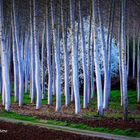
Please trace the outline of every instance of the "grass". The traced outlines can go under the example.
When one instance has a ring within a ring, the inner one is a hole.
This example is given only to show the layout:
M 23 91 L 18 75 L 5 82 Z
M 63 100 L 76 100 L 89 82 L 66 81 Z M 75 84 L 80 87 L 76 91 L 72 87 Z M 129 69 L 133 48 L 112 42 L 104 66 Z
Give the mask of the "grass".
M 124 130 L 118 129 L 112 130 L 108 128 L 96 127 L 97 128 L 86 126 L 88 125 L 81 124 L 77 124 L 65 122 L 53 120 L 40 120 L 34 117 L 31 117 L 18 114 L 14 112 L 9 112 L 3 111 L 1 112 L 0 113 L 0 117 L 2 117 L 14 119 L 26 121 L 29 121 L 33 123 L 48 124 L 60 126 L 63 126 L 73 128 L 84 130 L 94 131 L 99 132 L 108 133 L 110 134 L 121 135 L 133 137 L 140 137 L 140 132 L 135 131 L 131 129 Z
M 121 101 L 120 92 L 119 90 L 113 90 L 110 95 L 109 110 L 113 110 L 113 112 L 106 111 L 105 114 L 106 117 L 111 117 L 119 119 L 123 118 L 123 109 L 121 105 L 120 104 Z M 128 92 L 128 108 L 130 113 L 129 114 L 128 118 L 131 120 L 140 120 L 140 114 L 132 113 L 136 110 L 137 106 L 137 95 L 136 91 L 130 90 Z M 96 113 L 97 104 L 97 100 L 96 93 L 94 98 L 90 100 L 89 107 L 89 109 L 85 111 L 84 112 L 82 115 L 83 117 L 88 118 L 92 118 L 97 117 L 99 118 L 97 111 Z M 29 93 L 24 93 L 24 104 L 27 105 L 31 104 L 30 101 L 31 101 L 30 98 Z M 46 95 L 45 99 L 42 100 L 42 104 L 45 105 L 46 105 L 48 101 L 47 96 L 47 92 Z M 61 100 L 62 105 L 66 104 L 65 103 L 65 98 L 63 94 L 62 93 Z M 81 107 L 83 107 L 83 96 L 80 96 L 80 99 Z M 56 98 L 54 95 L 53 97 L 53 104 L 54 106 L 56 102 Z M 14 96 L 11 96 L 11 103 L 14 103 Z M 46 109 L 46 113 L 47 113 L 51 111 Z M 2 100 L 1 95 L 0 97 L 0 103 Z

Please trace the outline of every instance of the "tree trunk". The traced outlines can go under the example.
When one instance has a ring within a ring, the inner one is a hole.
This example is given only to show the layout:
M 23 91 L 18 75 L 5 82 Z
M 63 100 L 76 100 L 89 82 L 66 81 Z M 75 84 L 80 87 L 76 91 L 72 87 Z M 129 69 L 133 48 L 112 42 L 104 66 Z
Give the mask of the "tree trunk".
M 36 23 L 36 0 L 33 0 L 33 34 L 34 40 L 35 54 L 35 80 L 36 92 L 37 96 L 36 105 L 36 109 L 39 109 L 41 106 L 42 102 L 41 97 L 42 99 L 41 92 L 41 88 L 40 73 L 40 63 L 39 52 L 39 48 L 37 40 L 38 41 L 39 41 L 37 36 Z
M 133 80 L 135 77 L 135 61 L 136 55 L 135 57 L 136 53 L 136 44 L 135 40 L 136 42 L 135 37 L 135 31 L 134 29 L 133 36 Z
M 46 1 L 46 38 L 47 52 L 47 60 L 48 74 L 48 104 L 51 105 L 52 105 L 52 84 L 53 86 L 52 80 L 53 82 L 52 75 L 52 67 L 51 60 L 52 62 L 51 57 L 51 48 L 50 41 L 49 26 L 49 21 L 48 10 L 48 6 L 47 2 L 49 1 Z
M 3 31 L 4 27 L 3 10 L 3 0 L 1 0 L 0 3 L 0 40 L 1 54 L 2 70 L 2 76 L 3 74 L 2 78 L 4 89 L 4 100 L 5 110 L 8 111 L 10 110 L 10 86 L 9 71 L 8 66 L 7 55 L 5 43 L 4 30 Z
M 68 58 L 69 58 L 67 46 L 67 24 L 69 23 L 66 23 L 66 26 L 64 22 L 64 17 L 63 10 L 64 12 L 63 7 L 63 0 L 61 0 L 61 18 L 62 32 L 62 43 L 64 50 L 64 63 L 65 79 L 64 77 L 65 81 L 64 79 L 65 83 L 64 82 L 65 86 L 64 84 L 65 100 L 65 105 L 67 108 L 70 103 L 70 98 L 69 83 L 69 62 Z M 69 21 L 65 21 L 67 22 Z
M 33 11 L 32 7 L 33 5 L 32 0 L 30 0 L 30 47 L 31 55 L 30 70 L 30 89 L 31 99 L 31 103 L 34 103 L 35 101 L 36 92 L 35 85 L 35 54 L 33 53 L 35 53 L 34 49 L 33 34 Z
M 73 81 L 74 92 L 75 104 L 75 112 L 77 115 L 80 111 L 80 102 L 79 89 L 79 85 L 78 70 L 78 49 L 75 43 L 75 26 L 74 13 L 74 9 L 75 9 L 73 4 L 74 4 L 75 1 L 74 0 L 70 0 L 70 24 L 71 28 L 72 42 L 71 47 L 72 45 L 72 62 L 73 74 L 72 78 L 73 78 L 72 82 Z
M 86 59 L 86 55 L 85 40 L 84 27 L 83 23 L 83 19 L 81 9 L 81 0 L 79 0 L 79 11 L 80 25 L 82 40 L 82 62 L 83 68 L 84 82 L 84 95 L 83 104 L 83 108 L 87 108 L 88 104 L 88 92 L 87 94 L 88 90 L 88 86 L 87 71 Z
M 18 64 L 19 82 L 18 80 L 19 84 L 19 106 L 22 106 L 23 105 L 23 101 L 24 87 L 23 71 L 22 59 L 20 58 L 22 57 L 21 55 L 21 51 L 23 48 L 21 47 L 23 47 L 20 40 L 19 39 L 19 32 L 17 22 L 16 16 L 15 5 L 15 0 L 13 0 L 13 18 L 14 22 L 13 20 L 14 24 L 13 22 L 14 31 L 15 39 L 16 46 L 17 56 Z
M 140 102 L 140 37 L 138 37 L 138 43 L 137 56 L 137 102 Z M 139 33 L 139 35 L 140 35 L 140 34 Z
M 121 13 L 122 11 L 121 18 L 121 41 L 122 53 L 121 51 L 122 55 L 122 75 L 123 91 L 123 100 L 124 116 L 124 120 L 127 120 L 128 114 L 128 104 L 127 89 L 127 73 L 126 66 L 127 68 L 126 59 L 126 26 L 125 28 L 126 22 L 125 23 L 126 19 L 126 15 L 127 5 L 127 0 L 124 0 L 120 3 L 122 3 L 121 7 L 122 5 Z
M 105 39 L 105 35 L 103 25 L 103 19 L 101 11 L 100 3 L 99 0 L 98 1 L 98 9 L 99 19 L 101 34 L 102 48 L 103 46 L 102 50 L 103 48 L 103 58 L 104 72 L 104 101 L 103 104 L 104 102 L 103 107 L 105 109 L 109 108 L 108 107 L 108 103 L 109 105 L 108 101 L 109 103 L 108 96 L 108 77 L 109 79 L 108 71 L 108 67 L 107 56 L 107 52 Z
M 94 5 L 98 3 L 97 2 L 96 0 L 92 0 L 92 4 L 93 12 L 92 10 L 93 14 L 93 22 L 92 20 L 93 24 L 92 22 L 93 26 L 93 30 L 94 42 L 94 54 L 95 70 L 96 78 L 97 94 L 97 101 L 98 111 L 100 116 L 103 116 L 103 105 L 102 92 L 102 88 L 101 77 L 99 65 L 99 61 L 98 58 L 99 58 L 98 54 L 97 39 L 97 29 L 96 24 L 95 17 L 97 17 L 97 7 L 96 9 L 97 5 L 96 6 Z

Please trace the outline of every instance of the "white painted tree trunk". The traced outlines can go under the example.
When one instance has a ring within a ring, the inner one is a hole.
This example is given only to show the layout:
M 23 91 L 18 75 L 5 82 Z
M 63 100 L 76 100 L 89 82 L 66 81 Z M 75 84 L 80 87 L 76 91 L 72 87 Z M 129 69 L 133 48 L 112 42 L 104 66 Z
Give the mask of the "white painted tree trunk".
M 129 46 L 130 48 L 129 43 L 129 34 L 128 32 L 127 39 L 127 75 L 129 78 L 129 58 L 130 60 L 129 55 L 129 48 L 130 50 Z
M 137 102 L 140 102 L 140 36 L 138 39 L 138 43 L 137 56 Z M 140 34 L 139 33 L 139 35 L 140 35 Z
M 79 86 L 78 71 L 78 55 L 77 51 L 78 53 L 78 48 L 76 47 L 75 40 L 75 25 L 74 21 L 75 23 L 74 16 L 74 7 L 73 3 L 74 5 L 74 0 L 70 0 L 70 24 L 71 28 L 72 42 L 72 60 L 73 76 L 72 75 L 73 79 L 72 81 L 73 81 L 74 92 L 75 104 L 75 112 L 77 115 L 80 111 L 80 101 L 79 90 Z
M 80 28 L 82 39 L 82 64 L 83 68 L 84 82 L 84 92 L 83 96 L 84 94 L 83 99 L 83 108 L 87 108 L 88 104 L 88 92 L 87 94 L 88 90 L 88 85 L 87 72 L 86 57 L 86 53 L 85 42 L 85 38 L 84 29 L 83 20 L 81 8 L 81 0 L 79 0 L 79 12 L 80 24 Z
M 112 39 L 113 31 L 114 27 L 113 29 L 114 22 L 115 8 L 115 0 L 112 0 L 111 3 L 109 21 L 108 29 L 107 42 L 107 49 L 108 63 L 108 81 L 107 88 L 107 92 L 108 96 L 107 94 L 108 101 L 110 99 L 111 85 L 111 58 L 112 44 Z
M 55 55 L 56 71 L 56 111 L 60 111 L 61 109 L 61 86 L 60 71 L 60 42 L 59 38 L 60 40 L 59 31 L 60 30 L 59 27 L 58 25 L 57 40 L 56 37 L 56 29 L 55 25 L 56 23 L 56 19 L 54 13 L 54 5 L 53 7 L 54 3 L 53 2 L 55 1 L 51 0 L 51 11 L 52 27 L 53 41 L 53 45 L 55 48 Z
M 49 28 L 49 24 L 48 9 L 48 5 L 47 4 L 48 0 L 46 3 L 46 38 L 47 52 L 47 60 L 48 74 L 48 104 L 51 105 L 52 105 L 52 84 L 53 86 L 52 80 L 53 82 L 52 73 L 52 67 L 51 60 L 52 62 L 51 57 L 51 50 L 50 39 Z
M 100 28 L 101 32 L 101 36 L 102 40 L 101 39 L 102 43 L 103 54 L 103 58 L 104 72 L 104 97 L 103 108 L 106 109 L 108 108 L 108 103 L 109 105 L 108 101 L 109 103 L 108 96 L 108 89 L 107 91 L 108 87 L 108 77 L 109 79 L 108 71 L 108 67 L 107 56 L 107 52 L 105 39 L 105 35 L 103 27 L 103 19 L 101 11 L 100 4 L 99 0 L 98 1 L 98 7 L 99 21 L 100 26 L 101 30 Z
M 41 83 L 42 89 L 41 87 L 42 93 L 42 99 L 46 98 L 45 97 L 45 88 L 44 81 L 45 83 L 44 79 L 45 75 L 44 64 L 44 51 L 45 43 L 44 45 L 45 41 L 44 42 L 45 35 L 45 20 L 44 23 L 44 27 L 42 35 L 42 44 L 41 57 Z
M 16 44 L 15 39 L 14 26 L 13 15 L 13 13 L 11 17 L 12 27 L 12 42 L 13 54 L 13 58 L 14 72 L 14 101 L 17 102 L 18 102 L 19 98 L 19 87 L 18 83 L 19 85 L 18 80 L 18 64 L 17 55 Z
M 2 76 L 3 74 L 2 78 L 4 87 L 4 101 L 5 109 L 6 111 L 10 111 L 10 86 L 9 71 L 8 66 L 7 55 L 5 43 L 4 32 L 3 28 L 4 29 L 3 13 L 3 0 L 1 0 L 0 3 L 0 44 L 1 54 L 2 70 Z
M 60 28 L 58 25 L 57 39 L 56 49 L 55 56 L 56 61 L 55 59 L 56 63 L 56 111 L 58 111 L 58 113 L 61 109 L 61 77 L 60 73 L 61 75 L 60 68 L 60 34 L 59 36 L 60 32 L 60 30 L 59 32 Z
M 36 41 L 39 41 L 37 36 L 36 23 L 36 0 L 33 0 L 33 32 L 34 40 L 35 54 L 35 79 L 36 93 L 37 97 L 36 104 L 36 109 L 39 109 L 41 107 L 42 103 L 41 88 L 40 73 L 40 64 L 39 49 L 38 42 Z
M 64 19 L 64 15 L 63 11 L 64 13 L 63 6 L 63 0 L 61 0 L 61 24 L 62 28 L 61 26 L 62 30 L 62 43 L 64 50 L 64 63 L 65 79 L 64 77 L 65 81 L 64 79 L 65 83 L 64 82 L 65 86 L 64 84 L 65 99 L 65 106 L 68 107 L 70 103 L 70 98 L 69 83 L 69 62 L 68 58 L 69 58 L 67 46 L 67 31 L 68 25 L 67 27 L 68 22 L 67 24 L 68 21 L 66 21 L 66 25 L 65 26 Z
M 136 52 L 136 44 L 135 35 L 135 31 L 134 29 L 133 38 L 133 80 L 135 77 L 135 64 Z
M 127 6 L 126 3 L 127 5 L 127 0 L 124 0 L 120 3 L 122 3 L 121 7 L 122 5 L 121 13 L 122 11 L 121 18 L 121 41 L 122 53 L 121 51 L 122 55 L 122 75 L 123 91 L 123 101 L 124 115 L 124 119 L 127 120 L 128 114 L 128 104 L 127 89 L 127 73 L 126 66 L 127 68 L 126 59 L 126 26 L 125 28 L 126 22 L 125 23 L 126 19 L 126 10 Z
M 33 16 L 32 18 L 33 14 L 33 10 L 32 7 L 33 5 L 32 0 L 30 0 L 30 47 L 31 55 L 30 70 L 30 89 L 31 99 L 31 103 L 34 103 L 35 101 L 36 92 L 35 87 L 35 54 L 33 53 L 35 53 L 34 49 L 33 34 Z
M 18 80 L 19 84 L 19 106 L 22 106 L 23 105 L 23 101 L 24 87 L 23 71 L 23 68 L 21 56 L 21 51 L 23 48 L 21 47 L 23 47 L 19 39 L 19 34 L 17 22 L 16 17 L 15 2 L 15 0 L 13 0 L 12 7 L 13 5 L 12 9 L 13 7 L 13 15 L 14 25 L 13 23 L 14 30 L 15 40 L 16 46 L 17 56 L 18 64 L 19 82 Z
M 96 6 L 94 5 L 98 3 L 97 2 L 96 0 L 92 0 L 92 4 L 93 12 L 92 10 L 93 14 L 93 22 L 92 20 L 93 24 L 93 28 L 94 42 L 94 54 L 95 70 L 96 78 L 97 94 L 97 101 L 98 111 L 100 116 L 103 116 L 103 103 L 102 94 L 102 90 L 101 75 L 99 65 L 99 59 L 98 61 L 99 56 L 98 54 L 97 39 L 97 30 L 95 18 L 97 15 L 96 16 L 97 12 L 97 4 Z
M 91 87 L 91 90 L 90 90 L 91 91 L 91 99 L 94 97 L 94 93 L 95 93 L 95 86 L 94 86 L 94 38 L 92 34 L 92 48 L 91 48 L 91 68 L 90 68 L 90 71 L 91 71 L 91 86 L 90 87 Z M 93 33 L 92 33 L 93 34 Z

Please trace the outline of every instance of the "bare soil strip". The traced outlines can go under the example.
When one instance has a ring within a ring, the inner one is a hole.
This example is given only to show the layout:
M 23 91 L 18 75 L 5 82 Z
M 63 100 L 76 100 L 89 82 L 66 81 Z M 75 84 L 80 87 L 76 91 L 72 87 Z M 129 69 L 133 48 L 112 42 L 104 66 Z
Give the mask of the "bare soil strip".
M 92 139 L 97 139 L 95 140 L 101 139 L 122 140 L 140 140 L 140 138 L 129 137 L 125 136 L 115 135 L 103 133 L 90 131 L 86 130 L 81 130 L 73 128 L 66 127 L 53 125 L 48 124 L 36 123 L 31 123 L 33 122 L 19 120 L 13 119 L 4 118 L 0 117 L 0 129 L 8 129 L 8 133 L 6 134 L 0 134 L 0 140 L 2 137 L 5 138 L 12 135 L 19 135 L 16 137 L 23 137 L 22 135 L 28 136 L 26 137 L 28 138 L 33 137 L 37 135 L 37 137 L 35 137 L 36 140 L 38 136 L 39 139 L 42 139 L 45 135 L 46 137 L 45 139 L 49 137 L 52 139 L 50 140 L 56 139 L 60 139 L 70 140 L 68 139 L 74 140 L 75 138 L 80 140 L 81 139 L 85 140 Z M 54 132 L 54 136 L 53 134 Z M 24 132 L 21 132 L 22 131 Z M 45 132 L 42 132 L 43 131 Z M 42 135 L 44 136 L 41 136 Z

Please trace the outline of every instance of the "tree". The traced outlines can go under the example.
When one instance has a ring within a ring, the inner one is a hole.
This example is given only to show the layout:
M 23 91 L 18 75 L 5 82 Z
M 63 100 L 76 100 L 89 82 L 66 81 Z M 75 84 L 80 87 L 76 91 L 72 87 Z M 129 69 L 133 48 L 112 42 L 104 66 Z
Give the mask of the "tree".
M 55 48 L 55 55 L 56 71 L 56 111 L 60 111 L 61 107 L 61 86 L 60 71 L 60 40 L 59 36 L 60 32 L 59 33 L 60 28 L 58 23 L 57 39 L 56 36 L 56 25 L 55 27 L 56 23 L 56 19 L 54 13 L 54 4 L 53 2 L 55 1 L 51 0 L 51 11 L 52 23 L 52 27 L 53 41 L 53 45 Z M 58 20 L 59 22 L 59 19 Z
M 9 71 L 8 66 L 7 55 L 5 43 L 4 30 L 4 23 L 3 8 L 3 2 L 5 1 L 1 0 L 0 3 L 0 40 L 1 54 L 2 70 L 2 75 L 3 75 L 2 77 L 4 89 L 4 100 L 5 110 L 8 111 L 10 110 L 10 86 Z
M 135 33 L 135 25 L 134 23 L 133 36 L 133 80 L 135 77 L 135 65 L 136 51 L 136 46 Z
M 137 52 L 137 102 L 140 102 L 140 34 L 139 32 L 138 42 L 138 46 L 137 49 L 138 47 Z
M 106 109 L 107 109 L 108 105 L 108 79 L 109 81 L 108 77 L 109 79 L 108 69 L 107 54 L 107 48 L 106 50 L 107 46 L 106 48 L 105 36 L 103 26 L 103 20 L 101 11 L 100 4 L 99 0 L 98 1 L 98 7 L 99 21 L 100 26 L 101 30 L 100 28 L 101 32 L 101 36 L 102 40 L 101 39 L 102 42 L 103 56 L 104 72 L 104 101 L 103 108 Z
M 18 73 L 19 79 L 19 106 L 22 106 L 23 105 L 23 101 L 24 87 L 24 80 L 23 76 L 24 76 L 23 68 L 23 64 L 21 56 L 23 47 L 22 44 L 22 39 L 19 39 L 19 25 L 17 23 L 18 19 L 16 17 L 16 11 L 15 4 L 15 0 L 13 0 L 12 6 L 13 16 L 13 26 L 14 30 L 15 42 L 17 54 L 18 66 L 18 71 L 19 75 Z
M 84 29 L 83 20 L 81 6 L 81 0 L 79 0 L 79 12 L 80 24 L 80 28 L 82 39 L 82 63 L 83 67 L 84 81 L 84 98 L 83 107 L 86 108 L 87 108 L 88 104 L 88 89 L 89 85 L 88 87 L 89 82 L 88 84 L 87 74 L 87 70 L 86 59 L 86 53 L 85 42 L 85 38 Z
M 14 71 L 14 101 L 17 102 L 18 102 L 19 98 L 19 88 L 18 83 L 19 85 L 18 80 L 19 80 L 18 77 L 19 79 L 18 74 L 18 67 L 17 52 L 15 39 L 14 28 L 13 18 L 13 14 L 11 11 L 12 15 L 11 13 L 12 28 L 12 42 L 13 56 Z
M 65 87 L 64 85 L 65 91 L 64 90 L 65 94 L 65 105 L 67 108 L 70 103 L 70 98 L 69 83 L 69 62 L 68 57 L 69 59 L 67 44 L 67 31 L 68 25 L 67 21 L 68 22 L 67 20 L 66 23 L 65 25 L 64 19 L 63 0 L 61 0 L 61 19 L 62 33 L 62 43 L 64 50 L 64 60 L 65 74 Z
M 30 46 L 31 56 L 30 71 L 30 89 L 31 99 L 31 103 L 35 102 L 35 97 L 36 93 L 35 86 L 35 53 L 34 55 L 35 51 L 34 53 L 34 47 L 33 32 L 33 8 L 32 10 L 33 6 L 33 2 L 34 1 L 30 0 Z
M 71 29 L 70 32 L 71 30 L 72 40 L 72 45 L 71 43 L 72 47 L 72 62 L 73 76 L 72 74 L 73 81 L 72 79 L 73 83 L 74 91 L 75 107 L 75 112 L 77 115 L 80 111 L 80 102 L 79 91 L 79 87 L 78 72 L 78 52 L 77 54 L 78 49 L 75 43 L 75 30 L 74 15 L 74 9 L 75 9 L 73 5 L 74 4 L 74 0 L 70 0 L 70 25 Z
M 51 49 L 50 40 L 49 23 L 48 9 L 48 5 L 47 2 L 49 1 L 46 1 L 46 40 L 47 54 L 47 60 L 48 74 L 48 104 L 51 105 L 52 105 L 52 83 L 53 85 L 52 80 L 53 80 L 52 77 L 52 71 L 51 56 Z
M 92 0 L 92 4 L 93 12 L 92 10 L 93 14 L 93 21 L 92 19 L 93 25 L 92 29 L 94 40 L 94 55 L 95 71 L 96 78 L 97 92 L 97 100 L 98 106 L 97 104 L 98 108 L 98 111 L 100 116 L 103 116 L 103 105 L 102 92 L 102 88 L 101 77 L 99 65 L 98 58 L 99 57 L 98 54 L 97 39 L 97 30 L 95 17 L 97 17 L 97 6 L 94 5 L 98 3 L 97 2 L 96 0 Z
M 41 92 L 41 88 L 40 73 L 40 65 L 39 50 L 38 41 L 39 41 L 38 39 L 36 25 L 36 0 L 33 0 L 33 34 L 34 40 L 35 54 L 35 79 L 36 93 L 37 97 L 36 104 L 36 109 L 39 109 L 41 106 L 42 102 L 41 98 L 42 100 Z
M 125 23 L 126 19 L 127 4 L 127 0 L 122 0 L 121 3 L 121 44 L 122 52 L 121 50 L 122 56 L 122 76 L 123 92 L 123 100 L 124 116 L 124 120 L 127 120 L 128 114 L 128 104 L 127 89 L 127 71 L 126 66 L 127 68 L 126 59 L 126 26 L 125 28 L 126 22 Z

